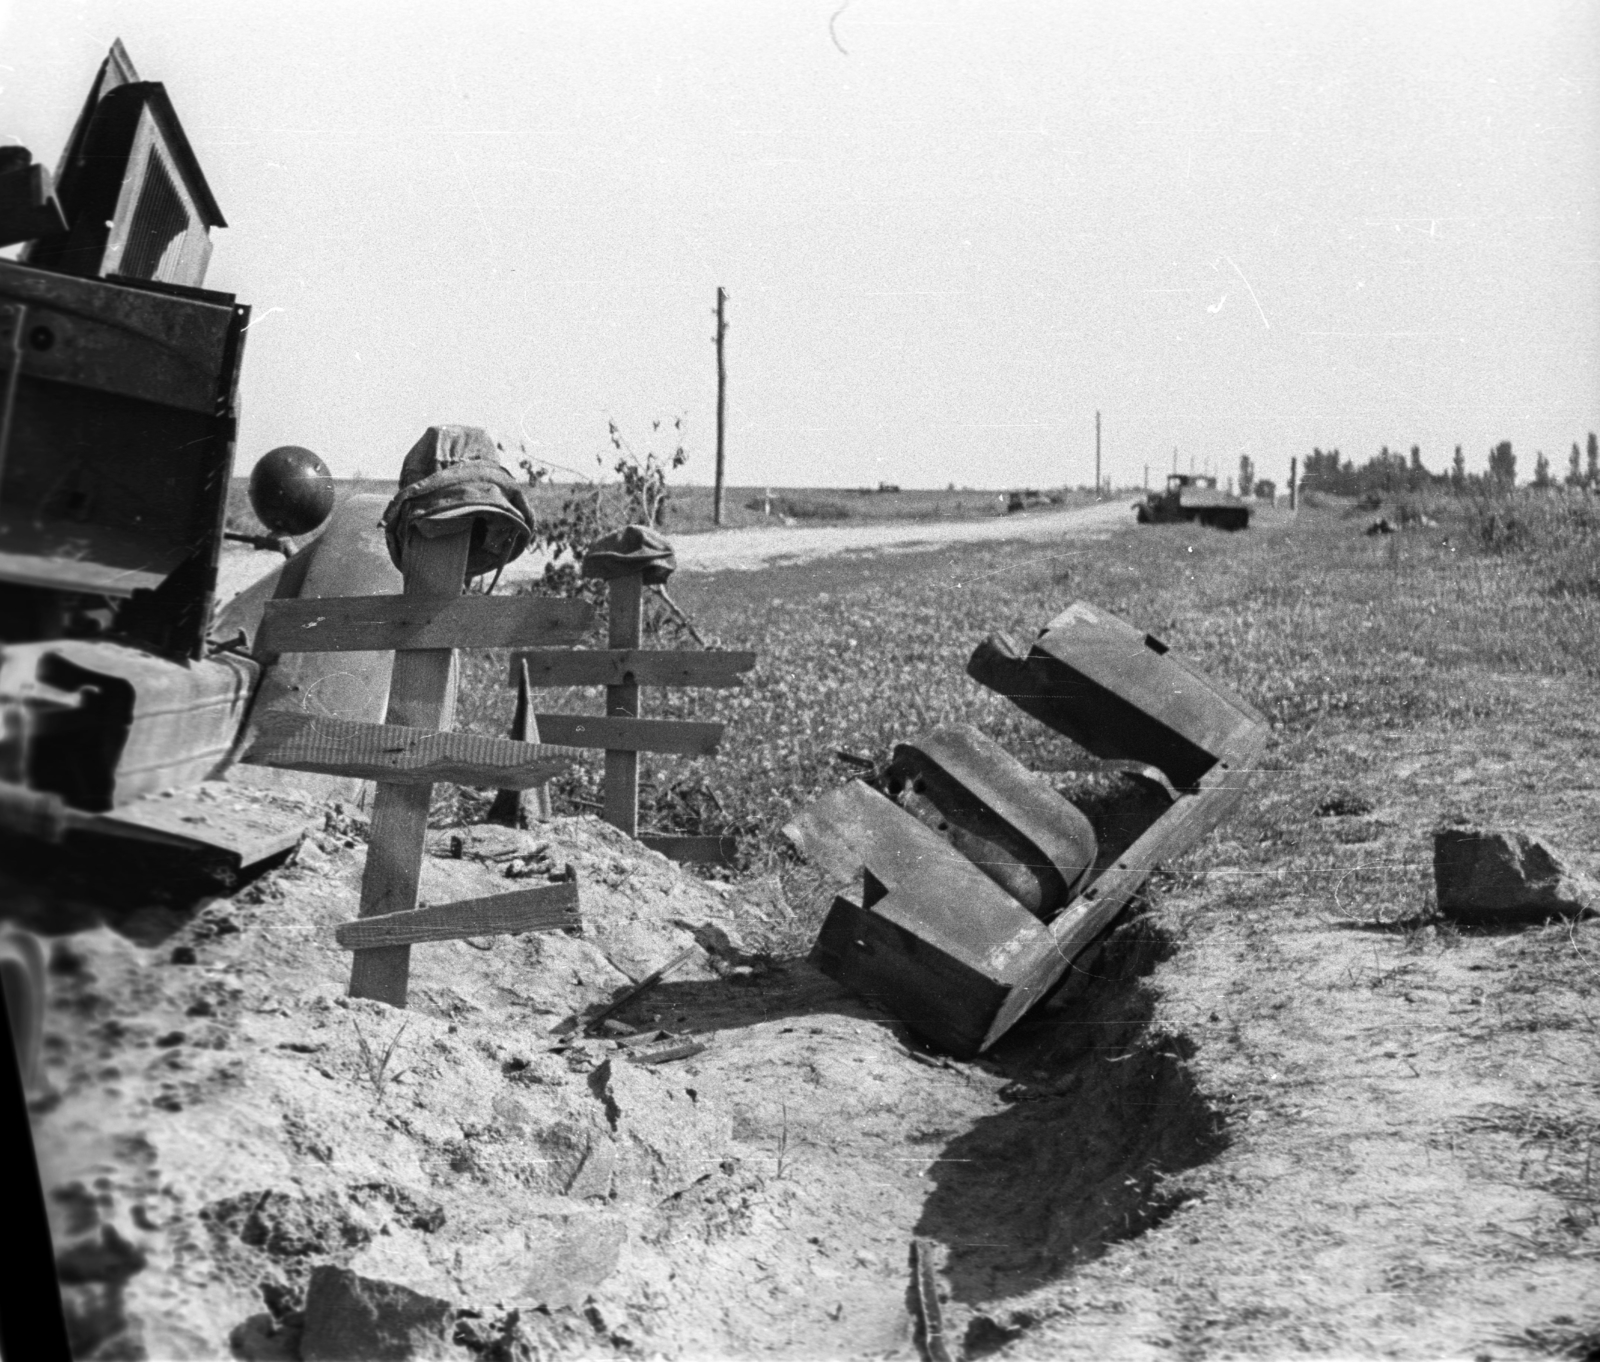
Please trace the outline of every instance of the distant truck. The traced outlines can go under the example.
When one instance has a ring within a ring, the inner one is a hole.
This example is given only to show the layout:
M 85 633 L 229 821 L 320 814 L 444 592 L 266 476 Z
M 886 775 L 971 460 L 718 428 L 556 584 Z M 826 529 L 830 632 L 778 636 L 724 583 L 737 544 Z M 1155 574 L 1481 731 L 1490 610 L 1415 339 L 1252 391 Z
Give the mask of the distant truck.
M 1215 476 L 1176 473 L 1169 475 L 1165 490 L 1148 494 L 1145 500 L 1134 505 L 1138 524 L 1194 522 L 1229 531 L 1242 530 L 1248 527 L 1252 510 L 1246 502 L 1226 491 L 1219 490 Z

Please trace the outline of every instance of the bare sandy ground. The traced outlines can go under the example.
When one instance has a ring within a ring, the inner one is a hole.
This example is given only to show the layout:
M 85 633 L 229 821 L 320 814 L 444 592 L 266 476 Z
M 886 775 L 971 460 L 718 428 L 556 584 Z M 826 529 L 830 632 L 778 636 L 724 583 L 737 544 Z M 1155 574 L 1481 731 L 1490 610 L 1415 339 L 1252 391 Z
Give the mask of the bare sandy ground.
M 912 551 L 942 544 L 1099 538 L 1135 524 L 1130 501 L 1119 499 L 1088 507 L 967 521 L 932 521 L 912 523 L 746 528 L 672 536 L 679 571 L 695 572 L 755 570 L 778 564 L 790 564 L 849 553 Z M 284 561 L 279 554 L 232 547 L 225 549 L 219 571 L 219 600 L 228 600 Z M 543 557 L 531 553 L 509 566 L 502 580 L 512 582 L 534 578 L 543 571 Z

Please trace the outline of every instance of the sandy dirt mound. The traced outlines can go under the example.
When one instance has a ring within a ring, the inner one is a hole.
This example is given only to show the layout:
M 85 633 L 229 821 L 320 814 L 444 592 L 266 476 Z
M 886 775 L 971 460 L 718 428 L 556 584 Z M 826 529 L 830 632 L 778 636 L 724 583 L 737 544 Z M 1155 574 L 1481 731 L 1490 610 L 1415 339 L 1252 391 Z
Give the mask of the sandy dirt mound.
M 333 943 L 334 925 L 355 915 L 365 848 L 335 834 L 310 838 L 293 863 L 203 910 L 158 942 L 145 920 L 142 946 L 106 926 L 55 938 L 46 1097 L 37 1130 L 76 1347 L 82 1357 L 279 1358 L 328 1355 L 306 1331 L 304 1308 L 313 1274 L 340 1269 L 443 1312 L 437 1356 L 519 1357 L 654 1352 L 688 1356 L 914 1355 L 905 1259 L 912 1234 L 932 1234 L 948 1245 L 953 1327 L 966 1327 L 985 1301 L 1041 1283 L 1073 1256 L 1138 1224 L 1152 1177 L 1126 1166 L 1192 1161 L 1207 1116 L 1188 1095 L 1191 1133 L 1106 1146 L 1101 1118 L 1075 1127 L 1059 1117 L 1086 1093 L 1018 1102 L 1016 1065 L 961 1065 L 917 1051 L 897 1024 L 842 992 L 800 960 L 763 953 L 764 936 L 794 932 L 775 880 L 733 887 L 701 881 L 593 819 L 563 819 L 532 833 L 480 827 L 433 834 L 421 898 L 436 902 L 508 889 L 575 867 L 587 930 L 414 947 L 410 1010 L 344 997 L 350 957 Z M 577 1022 L 688 947 L 689 960 L 591 1040 Z M 1081 1018 L 1066 1052 L 1017 1060 L 1055 1082 L 1087 1035 Z M 1179 1090 L 1182 1076 L 1152 1051 L 1136 1079 Z M 1076 1164 L 1081 1176 L 1068 1195 L 1055 1170 Z

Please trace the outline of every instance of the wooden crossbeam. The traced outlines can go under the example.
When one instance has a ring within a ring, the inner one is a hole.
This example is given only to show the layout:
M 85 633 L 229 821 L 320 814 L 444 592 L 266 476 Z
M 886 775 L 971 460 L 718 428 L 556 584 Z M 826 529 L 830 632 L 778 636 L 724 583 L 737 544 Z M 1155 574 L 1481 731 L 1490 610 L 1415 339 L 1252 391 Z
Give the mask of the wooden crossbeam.
M 441 905 L 431 905 L 342 923 L 335 930 L 335 940 L 344 949 L 357 950 L 495 935 L 559 930 L 580 926 L 578 882 L 571 881 Z
M 255 649 L 258 654 L 521 647 L 578 643 L 592 624 L 595 612 L 587 602 L 543 597 L 457 596 L 453 598 L 402 596 L 287 598 L 267 602 Z
M 519 682 L 519 664 L 527 664 L 529 685 L 546 687 L 623 684 L 731 688 L 743 685 L 742 674 L 755 666 L 757 653 L 713 650 L 591 650 L 541 649 L 518 652 L 512 655 L 507 684 L 514 688 Z
M 269 712 L 259 718 L 252 742 L 242 758 L 247 762 L 293 770 L 354 776 L 396 786 L 421 786 L 443 781 L 479 787 L 523 789 L 536 787 L 572 765 L 574 754 L 547 746 L 467 732 L 444 732 L 395 724 L 372 724 L 301 713 Z M 679 746 L 648 750 L 685 750 Z M 563 747 L 586 745 L 568 742 Z
M 641 719 L 625 717 L 549 714 L 534 715 L 544 746 L 599 748 L 622 753 L 650 752 L 697 756 L 713 755 L 717 751 L 724 728 L 722 723 Z

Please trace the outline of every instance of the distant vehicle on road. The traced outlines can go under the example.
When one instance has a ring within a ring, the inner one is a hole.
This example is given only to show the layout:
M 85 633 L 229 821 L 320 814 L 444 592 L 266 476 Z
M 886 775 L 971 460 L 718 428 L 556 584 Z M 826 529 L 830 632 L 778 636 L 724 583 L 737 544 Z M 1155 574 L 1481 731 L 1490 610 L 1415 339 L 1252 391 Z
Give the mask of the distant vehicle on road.
M 1143 502 L 1134 504 L 1139 524 L 1194 522 L 1229 531 L 1242 530 L 1248 527 L 1252 508 L 1247 503 L 1230 493 L 1218 489 L 1215 476 L 1176 473 L 1169 475 L 1164 491 L 1150 493 Z

